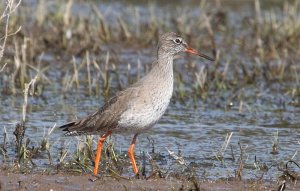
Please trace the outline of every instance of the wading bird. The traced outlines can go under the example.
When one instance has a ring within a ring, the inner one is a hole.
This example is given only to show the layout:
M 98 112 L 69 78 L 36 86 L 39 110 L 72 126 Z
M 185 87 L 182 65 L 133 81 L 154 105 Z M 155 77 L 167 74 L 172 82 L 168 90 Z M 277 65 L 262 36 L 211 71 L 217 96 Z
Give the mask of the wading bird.
M 100 134 L 102 135 L 98 143 L 95 161 L 94 174 L 98 174 L 98 168 L 103 144 L 108 136 L 114 133 L 127 133 L 134 134 L 128 152 L 132 165 L 135 176 L 138 174 L 138 170 L 134 156 L 134 147 L 136 142 L 137 136 L 152 127 L 161 117 L 165 112 L 169 104 L 173 91 L 173 59 L 176 54 L 183 52 L 194 54 L 212 61 L 215 60 L 203 54 L 188 46 L 185 40 L 177 34 L 172 32 L 161 35 L 158 43 L 157 58 L 151 71 L 137 82 L 125 89 L 121 91 L 115 96 L 110 99 L 96 112 L 82 119 L 68 123 L 60 127 L 65 131 L 67 136 L 75 135 Z

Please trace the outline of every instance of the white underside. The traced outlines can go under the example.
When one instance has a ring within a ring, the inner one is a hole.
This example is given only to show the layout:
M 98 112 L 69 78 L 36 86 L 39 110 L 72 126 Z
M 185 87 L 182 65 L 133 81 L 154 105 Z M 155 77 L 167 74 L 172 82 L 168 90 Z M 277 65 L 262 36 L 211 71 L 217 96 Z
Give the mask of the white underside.
M 145 105 L 142 109 L 138 110 L 134 109 L 134 105 L 133 108 L 128 110 L 122 115 L 118 124 L 117 131 L 122 132 L 124 131 L 134 133 L 139 133 L 148 129 L 154 125 L 162 116 L 165 112 L 169 104 L 170 99 L 165 99 L 161 96 L 161 100 L 152 105 L 150 104 Z

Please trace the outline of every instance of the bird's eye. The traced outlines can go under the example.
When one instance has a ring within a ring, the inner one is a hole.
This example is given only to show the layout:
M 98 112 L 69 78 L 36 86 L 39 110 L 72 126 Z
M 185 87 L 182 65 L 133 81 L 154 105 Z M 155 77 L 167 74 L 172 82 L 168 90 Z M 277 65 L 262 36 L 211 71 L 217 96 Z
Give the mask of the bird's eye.
M 177 38 L 173 41 L 177 44 L 181 44 L 182 42 L 182 40 L 178 38 Z

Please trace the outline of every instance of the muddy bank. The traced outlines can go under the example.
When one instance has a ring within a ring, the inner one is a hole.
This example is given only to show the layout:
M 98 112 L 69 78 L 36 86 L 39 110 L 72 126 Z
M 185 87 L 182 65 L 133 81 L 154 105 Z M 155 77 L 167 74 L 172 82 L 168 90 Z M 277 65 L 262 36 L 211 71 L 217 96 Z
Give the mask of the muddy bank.
M 0 180 L 1 190 L 40 190 L 38 191 L 46 190 L 232 190 L 238 191 L 243 190 L 276 190 L 278 186 L 274 183 L 261 182 L 257 181 L 253 182 L 249 181 L 245 182 L 241 181 L 225 181 L 221 180 L 215 181 L 187 180 L 180 180 L 173 177 L 164 179 L 162 178 L 152 178 L 147 180 L 143 179 L 130 179 L 111 177 L 102 177 L 96 181 L 93 182 L 89 179 L 96 179 L 90 174 L 73 175 L 60 173 L 58 174 L 43 174 L 39 173 L 33 174 L 19 174 L 2 171 L 0 174 Z M 287 184 L 286 190 L 297 190 L 300 185 L 298 184 Z

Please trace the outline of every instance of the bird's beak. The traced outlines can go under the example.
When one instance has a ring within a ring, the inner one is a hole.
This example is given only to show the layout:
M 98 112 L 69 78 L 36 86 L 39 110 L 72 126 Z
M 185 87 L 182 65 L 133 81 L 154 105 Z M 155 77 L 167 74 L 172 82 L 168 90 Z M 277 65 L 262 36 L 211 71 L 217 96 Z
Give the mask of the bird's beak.
M 201 53 L 194 49 L 190 47 L 187 47 L 185 51 L 186 52 L 197 55 L 211 61 L 215 61 L 216 60 L 206 55 Z

